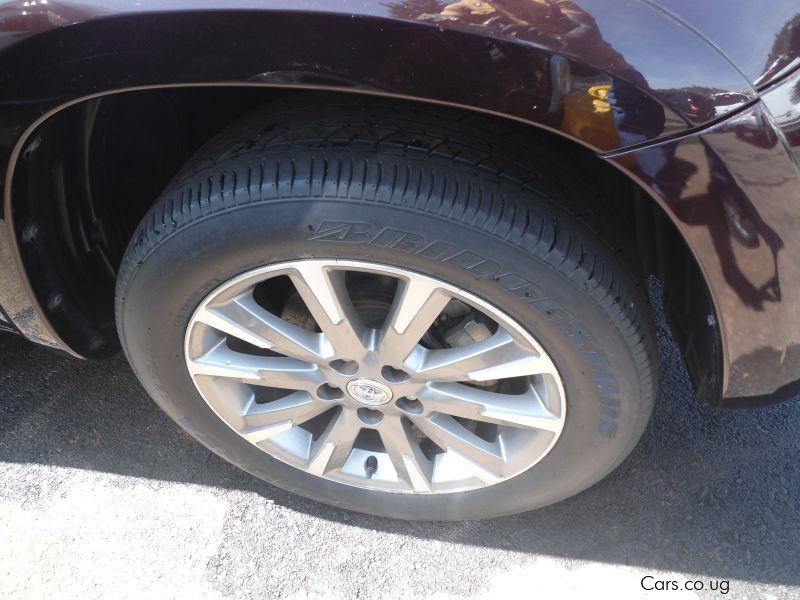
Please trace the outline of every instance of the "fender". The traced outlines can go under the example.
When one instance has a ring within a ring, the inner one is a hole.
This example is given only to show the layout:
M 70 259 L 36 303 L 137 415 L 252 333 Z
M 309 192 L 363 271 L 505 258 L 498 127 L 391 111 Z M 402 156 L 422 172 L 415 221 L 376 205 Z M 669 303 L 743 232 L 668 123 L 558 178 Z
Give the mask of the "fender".
M 512 0 L 436 2 L 344 1 L 235 0 L 222 3 L 205 0 L 99 2 L 97 7 L 52 0 L 46 3 L 16 1 L 3 6 L 0 18 L 0 68 L 0 103 L 25 103 L 30 112 L 13 119 L 16 125 L 78 98 L 127 88 L 160 85 L 230 83 L 320 87 L 389 94 L 470 107 L 545 126 L 604 152 L 674 134 L 710 122 L 754 99 L 755 91 L 738 69 L 709 42 L 668 14 L 643 1 L 600 0 Z M 648 43 L 632 43 L 631 31 Z M 675 64 L 692 64 L 693 69 L 674 69 Z
M 44 317 L 32 294 L 19 259 L 11 216 L 11 181 L 16 159 L 36 127 L 62 108 L 90 98 L 127 90 L 172 86 L 235 85 L 293 87 L 388 95 L 458 106 L 495 114 L 556 132 L 611 158 L 655 141 L 666 143 L 706 128 L 758 100 L 755 89 L 734 64 L 699 32 L 647 0 L 510 0 L 438 2 L 434 0 L 387 1 L 383 0 L 226 0 L 99 0 L 91 6 L 53 0 L 47 3 L 16 1 L 0 6 L 0 155 L 5 194 L 4 227 L 0 227 L 0 261 L 14 266 L 0 288 L 0 301 L 17 327 L 40 342 L 69 350 Z M 674 68 L 691 63 L 692 69 Z

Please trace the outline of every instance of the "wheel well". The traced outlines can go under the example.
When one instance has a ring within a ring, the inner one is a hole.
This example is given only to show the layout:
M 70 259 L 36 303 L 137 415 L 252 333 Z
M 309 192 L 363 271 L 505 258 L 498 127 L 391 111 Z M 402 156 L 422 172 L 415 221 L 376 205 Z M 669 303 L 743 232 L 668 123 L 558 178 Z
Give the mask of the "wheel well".
M 214 87 L 130 91 L 87 100 L 56 112 L 29 136 L 17 162 L 12 181 L 12 213 L 21 259 L 34 292 L 56 332 L 77 353 L 92 358 L 113 354 L 119 349 L 113 313 L 116 273 L 129 239 L 142 217 L 177 171 L 202 144 L 236 118 L 280 96 L 299 92 L 274 88 Z M 672 221 L 648 195 L 624 175 L 583 146 L 534 127 L 513 123 L 526 136 L 534 136 L 565 160 L 575 161 L 596 196 L 589 201 L 602 201 L 610 229 L 604 234 L 616 245 L 635 249 L 635 270 L 643 280 L 652 274 L 664 281 L 666 314 L 684 354 L 698 396 L 704 400 L 720 396 L 719 338 L 705 322 L 714 313 L 710 295 L 698 265 Z M 507 131 L 510 120 L 489 116 Z M 581 207 L 565 207 L 580 217 Z

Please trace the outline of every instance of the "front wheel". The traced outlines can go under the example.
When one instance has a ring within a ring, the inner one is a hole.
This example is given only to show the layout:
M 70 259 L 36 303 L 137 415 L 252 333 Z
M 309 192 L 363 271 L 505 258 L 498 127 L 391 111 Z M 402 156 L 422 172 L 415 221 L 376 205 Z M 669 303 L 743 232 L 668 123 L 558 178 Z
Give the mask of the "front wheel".
M 143 220 L 122 264 L 117 296 L 118 325 L 127 355 L 149 393 L 179 423 L 216 453 L 266 481 L 310 498 L 358 511 L 409 519 L 479 519 L 540 507 L 578 493 L 607 474 L 631 451 L 649 417 L 654 396 L 652 329 L 641 292 L 612 251 L 585 224 L 563 213 L 551 199 L 555 183 L 564 179 L 546 160 L 530 165 L 540 177 L 527 184 L 506 175 L 519 167 L 516 161 L 487 146 L 487 132 L 448 121 L 448 112 L 426 117 L 384 103 L 307 108 L 270 108 L 249 117 L 208 144 L 190 163 Z M 573 188 L 555 188 L 565 202 Z

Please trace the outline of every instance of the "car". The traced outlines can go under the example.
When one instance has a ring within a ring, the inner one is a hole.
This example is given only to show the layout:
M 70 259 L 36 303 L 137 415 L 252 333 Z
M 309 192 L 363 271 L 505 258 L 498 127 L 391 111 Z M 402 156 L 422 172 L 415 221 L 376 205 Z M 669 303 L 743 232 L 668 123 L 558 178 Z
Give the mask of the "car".
M 320 502 L 385 517 L 425 520 L 480 519 L 531 510 L 568 498 L 604 478 L 630 454 L 648 423 L 659 387 L 657 338 L 649 288 L 681 350 L 697 401 L 716 407 L 754 407 L 786 400 L 800 391 L 800 16 L 796 0 L 683 2 L 679 0 L 291 0 L 63 0 L 12 0 L 0 5 L 0 158 L 4 193 L 0 241 L 0 326 L 77 359 L 102 360 L 123 350 L 144 388 L 170 417 L 207 448 L 260 479 Z

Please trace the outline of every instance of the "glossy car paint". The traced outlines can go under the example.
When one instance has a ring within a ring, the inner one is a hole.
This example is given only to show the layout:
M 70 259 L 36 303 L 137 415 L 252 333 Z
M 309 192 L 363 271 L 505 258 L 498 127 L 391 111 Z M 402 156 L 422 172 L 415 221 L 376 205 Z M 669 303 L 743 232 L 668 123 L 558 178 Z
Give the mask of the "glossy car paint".
M 664 203 L 700 262 L 715 303 L 723 342 L 723 364 L 727 365 L 723 381 L 725 397 L 739 404 L 764 393 L 784 393 L 800 376 L 800 172 L 797 158 L 800 153 L 800 89 L 797 74 L 765 95 L 763 102 L 698 134 L 612 158 L 635 176 Z M 781 111 L 777 119 L 772 111 Z
M 5 223 L 0 234 L 0 303 L 20 330 L 43 343 L 64 347 L 31 292 L 16 248 L 23 229 L 12 220 L 11 180 L 17 156 L 35 145 L 35 127 L 62 107 L 85 98 L 127 89 L 184 85 L 242 85 L 300 87 L 384 94 L 470 107 L 553 130 L 595 150 L 633 177 L 665 208 L 689 244 L 707 280 L 716 308 L 707 326 L 719 328 L 723 350 L 723 394 L 727 399 L 762 397 L 780 391 L 800 379 L 800 332 L 797 224 L 800 218 L 796 76 L 787 75 L 800 54 L 798 9 L 793 1 L 777 0 L 751 20 L 753 2 L 693 3 L 675 0 L 591 0 L 399 1 L 173 0 L 97 0 L 85 3 L 20 0 L 0 5 L 0 161 L 4 166 Z
M 657 0 L 657 5 L 695 29 L 728 56 L 731 60 L 754 85 L 761 87 L 800 64 L 800 8 L 795 0 L 771 0 L 767 3 L 751 1 L 732 2 L 728 0 Z

